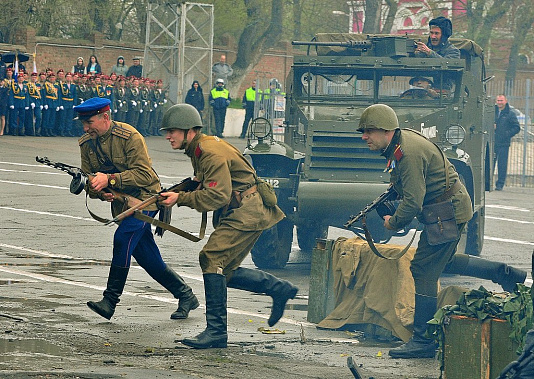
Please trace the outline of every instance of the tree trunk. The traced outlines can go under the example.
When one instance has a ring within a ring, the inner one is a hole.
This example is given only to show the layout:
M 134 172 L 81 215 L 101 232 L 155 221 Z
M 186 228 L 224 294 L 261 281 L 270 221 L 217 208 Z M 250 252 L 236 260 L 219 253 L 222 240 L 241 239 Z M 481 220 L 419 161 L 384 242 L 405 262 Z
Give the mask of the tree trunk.
M 380 32 L 380 18 L 381 0 L 365 0 L 365 21 L 362 33 L 365 34 L 375 34 Z
M 505 78 L 508 81 L 514 81 L 516 74 L 519 51 L 524 42 L 529 31 L 534 23 L 534 12 L 532 4 L 526 4 L 518 9 L 517 17 L 514 30 L 512 43 L 510 51 L 509 62 Z
M 283 0 L 272 0 L 270 22 L 265 23 L 265 20 L 261 20 L 261 5 L 259 1 L 255 0 L 245 0 L 244 2 L 247 9 L 247 16 L 248 22 L 240 37 L 238 44 L 238 50 L 236 60 L 232 67 L 234 72 L 231 78 L 229 79 L 230 87 L 236 89 L 240 87 L 245 76 L 260 60 L 265 50 L 273 46 L 279 42 L 282 34 L 283 4 Z M 261 26 L 267 24 L 266 30 L 260 30 Z

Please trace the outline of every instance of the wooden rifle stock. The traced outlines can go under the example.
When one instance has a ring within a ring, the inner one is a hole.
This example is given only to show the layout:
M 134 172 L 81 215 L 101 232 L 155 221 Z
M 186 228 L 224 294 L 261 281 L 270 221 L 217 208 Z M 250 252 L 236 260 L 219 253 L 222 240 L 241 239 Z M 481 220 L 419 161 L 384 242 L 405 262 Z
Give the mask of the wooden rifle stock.
M 197 188 L 200 183 L 190 178 L 186 178 L 181 182 L 161 191 L 147 199 L 143 201 L 138 200 L 138 202 L 111 220 L 107 224 L 119 222 L 125 218 L 133 215 L 136 211 L 140 211 L 153 204 L 157 202 L 161 193 L 166 192 L 178 192 L 183 191 L 188 192 L 193 191 Z M 129 206 L 132 203 L 128 203 Z

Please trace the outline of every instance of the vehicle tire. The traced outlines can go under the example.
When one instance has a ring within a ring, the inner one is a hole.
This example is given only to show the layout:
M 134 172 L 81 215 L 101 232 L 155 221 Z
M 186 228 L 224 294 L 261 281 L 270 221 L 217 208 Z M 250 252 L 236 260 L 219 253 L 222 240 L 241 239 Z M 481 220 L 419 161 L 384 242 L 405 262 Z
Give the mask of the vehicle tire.
M 467 227 L 467 232 L 465 248 L 465 253 L 471 255 L 475 256 L 479 256 L 482 250 L 484 238 L 484 222 L 485 218 L 483 216 L 486 208 L 481 208 L 473 215 L 472 219 L 468 222 Z
M 317 238 L 326 238 L 328 233 L 328 226 L 322 225 L 312 224 L 310 225 L 305 225 L 297 226 L 297 238 L 299 247 L 302 251 L 307 252 L 311 252 L 315 246 L 315 242 Z
M 251 253 L 252 259 L 257 268 L 262 269 L 277 269 L 284 268 L 289 259 L 293 238 L 293 229 L 294 225 L 286 218 L 284 219 L 271 228 L 264 231 L 252 249 Z

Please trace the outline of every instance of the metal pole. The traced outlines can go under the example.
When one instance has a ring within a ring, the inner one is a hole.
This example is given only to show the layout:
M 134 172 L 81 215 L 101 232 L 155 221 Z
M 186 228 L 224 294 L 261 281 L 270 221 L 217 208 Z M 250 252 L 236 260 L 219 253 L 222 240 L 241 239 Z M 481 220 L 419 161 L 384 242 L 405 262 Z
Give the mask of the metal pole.
M 528 160 L 527 153 L 528 131 L 530 125 L 529 121 L 530 93 L 531 83 L 531 79 L 526 79 L 526 88 L 525 111 L 525 121 L 524 128 L 523 151 L 523 164 L 522 171 L 521 186 L 524 187 L 526 186 L 526 176 L 527 158 Z

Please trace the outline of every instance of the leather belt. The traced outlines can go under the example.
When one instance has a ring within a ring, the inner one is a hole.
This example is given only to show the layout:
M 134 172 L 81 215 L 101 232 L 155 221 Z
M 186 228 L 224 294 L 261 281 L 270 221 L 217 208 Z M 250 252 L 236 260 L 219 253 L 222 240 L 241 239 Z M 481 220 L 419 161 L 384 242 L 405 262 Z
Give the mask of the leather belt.
M 434 204 L 449 200 L 452 196 L 458 192 L 462 187 L 462 186 L 459 180 L 457 180 L 452 186 L 441 195 L 433 199 L 426 203 L 427 204 Z
M 257 192 L 257 185 L 253 185 L 253 186 L 242 192 L 234 191 L 234 195 L 239 204 L 241 204 L 242 198 L 247 196 L 253 193 Z

